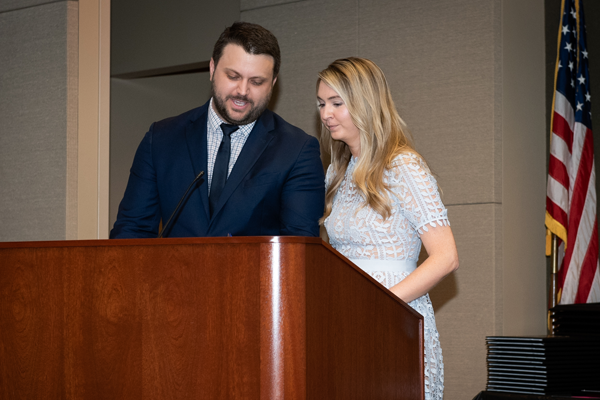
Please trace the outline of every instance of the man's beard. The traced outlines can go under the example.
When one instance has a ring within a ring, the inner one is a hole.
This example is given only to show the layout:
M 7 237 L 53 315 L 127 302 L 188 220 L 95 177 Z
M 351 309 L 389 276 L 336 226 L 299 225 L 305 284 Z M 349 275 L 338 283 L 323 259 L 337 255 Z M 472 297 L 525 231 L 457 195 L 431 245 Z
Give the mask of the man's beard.
M 249 124 L 257 120 L 267 107 L 271 97 L 272 89 L 266 98 L 261 102 L 256 105 L 254 102 L 245 96 L 237 96 L 229 95 L 223 99 L 218 96 L 215 90 L 214 80 L 211 85 L 211 94 L 213 99 L 213 103 L 217 112 L 221 118 L 223 118 L 227 123 L 237 125 L 244 125 Z M 231 115 L 226 107 L 226 102 L 230 99 L 248 102 L 250 109 L 244 118 L 240 119 L 236 119 Z

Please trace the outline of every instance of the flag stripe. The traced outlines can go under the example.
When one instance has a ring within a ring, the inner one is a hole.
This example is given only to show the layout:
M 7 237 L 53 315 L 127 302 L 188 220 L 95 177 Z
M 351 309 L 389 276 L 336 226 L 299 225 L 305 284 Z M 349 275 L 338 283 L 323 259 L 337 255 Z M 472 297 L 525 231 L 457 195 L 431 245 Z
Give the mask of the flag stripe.
M 578 165 L 579 167 L 576 171 L 576 176 L 572 189 L 571 204 L 569 212 L 570 227 L 576 230 L 568 233 L 571 235 L 576 234 L 584 211 L 584 207 L 588 193 L 588 189 L 590 184 L 590 178 L 592 174 L 592 168 L 594 164 L 593 159 L 593 138 L 591 131 L 587 131 L 581 151 L 581 159 Z
M 565 191 L 568 191 L 569 186 L 569 176 L 565 164 L 558 160 L 555 156 L 551 154 L 549 161 L 549 173 L 552 178 L 563 187 Z M 568 200 L 568 192 L 567 193 L 567 202 Z M 555 189 L 560 190 L 560 187 Z
M 572 132 L 575 121 L 575 114 L 571 102 L 559 91 L 555 91 L 555 104 L 554 113 L 559 115 L 565 120 L 570 128 L 569 130 Z
M 569 191 L 572 193 L 571 202 L 571 206 L 569 212 L 568 237 L 568 247 L 566 248 L 565 261 L 563 268 L 562 275 L 565 276 L 565 286 L 570 275 L 578 273 L 580 268 L 580 264 L 573 266 L 571 260 L 575 255 L 575 262 L 581 261 L 578 253 L 574 251 L 578 248 L 578 232 L 580 228 L 580 222 L 583 213 L 587 195 L 587 190 L 591 173 L 591 168 L 593 165 L 593 143 L 592 147 L 588 146 L 582 146 L 582 156 L 573 188 Z M 567 301 L 571 299 L 569 288 L 563 287 L 563 297 Z M 582 143 L 588 142 L 592 139 L 590 135 L 586 135 L 586 140 Z M 571 270 L 572 266 L 576 269 Z
M 581 149 L 581 160 L 573 188 L 571 191 L 571 207 L 569 211 L 569 217 L 568 236 L 569 240 L 565 256 L 565 262 L 562 273 L 564 277 L 563 296 L 566 302 L 571 303 L 575 301 L 581 267 L 588 243 L 591 236 L 591 226 L 588 222 L 590 218 L 595 218 L 595 196 L 588 196 L 588 190 L 590 186 L 590 178 L 592 175 L 592 168 L 594 165 L 594 150 L 591 132 L 587 130 L 584 141 L 576 140 L 575 142 L 582 142 Z M 582 136 L 580 126 L 576 126 L 576 139 Z M 593 215 L 588 214 L 593 211 Z
M 569 209 L 569 194 L 567 189 L 553 178 L 551 175 L 548 179 L 548 189 L 547 198 L 553 202 L 557 206 L 565 213 L 567 213 Z
M 567 227 L 568 225 L 568 216 L 565 210 L 560 207 L 555 203 L 548 197 L 547 198 L 547 209 L 556 221 L 562 225 L 562 226 Z
M 593 226 L 591 239 L 589 243 L 586 255 L 583 261 L 579 279 L 579 285 L 575 299 L 575 303 L 586 303 L 591 290 L 592 282 L 598 266 L 598 248 L 597 219 Z
M 555 111 L 553 122 L 553 133 L 564 141 L 568 148 L 569 152 L 572 152 L 573 132 L 572 128 L 567 120 L 563 116 L 556 112 Z
M 593 231 L 596 224 L 596 200 L 593 179 L 590 178 L 590 184 L 588 188 L 582 215 L 578 227 L 577 234 L 571 248 L 567 250 L 568 255 L 572 255 L 571 259 L 565 270 L 565 278 L 563 288 L 563 295 L 566 302 L 571 303 L 576 302 L 578 288 L 584 262 L 589 249 L 590 243 L 594 233 Z M 592 177 L 594 175 L 592 169 Z
M 590 292 L 587 299 L 587 303 L 593 303 L 600 302 L 600 265 L 597 263 L 596 267 L 596 271 L 593 278 L 591 287 Z
M 570 160 L 569 161 L 566 166 L 569 173 L 569 181 L 570 183 L 569 190 L 571 201 L 574 195 L 575 185 L 577 181 L 579 170 L 582 166 L 580 164 L 586 138 L 585 131 L 585 127 L 579 123 L 576 123 L 574 127 L 574 134 Z M 587 188 L 587 181 L 583 182 L 579 182 L 584 185 L 579 187 L 582 191 L 582 196 L 586 192 L 583 188 Z
M 564 140 L 560 137 L 553 134 L 552 137 L 551 150 L 550 152 L 552 157 L 556 158 L 556 160 L 565 165 L 567 165 L 571 156 L 571 151 Z

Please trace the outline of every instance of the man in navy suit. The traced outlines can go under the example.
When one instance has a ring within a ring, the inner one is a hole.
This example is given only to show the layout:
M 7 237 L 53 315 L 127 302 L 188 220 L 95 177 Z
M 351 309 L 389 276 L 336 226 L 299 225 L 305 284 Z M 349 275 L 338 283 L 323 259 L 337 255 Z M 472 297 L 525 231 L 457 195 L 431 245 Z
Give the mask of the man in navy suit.
M 277 39 L 263 27 L 248 23 L 235 23 L 222 33 L 214 48 L 210 64 L 210 77 L 212 84 L 212 98 L 208 103 L 178 116 L 153 123 L 137 150 L 124 197 L 120 205 L 117 220 L 110 234 L 111 238 L 157 237 L 160 221 L 167 222 L 191 182 L 203 171 L 204 175 L 193 185 L 163 233 L 163 237 L 181 237 L 279 235 L 319 236 L 318 220 L 324 212 L 324 177 L 318 141 L 285 121 L 267 108 L 280 67 L 280 53 Z

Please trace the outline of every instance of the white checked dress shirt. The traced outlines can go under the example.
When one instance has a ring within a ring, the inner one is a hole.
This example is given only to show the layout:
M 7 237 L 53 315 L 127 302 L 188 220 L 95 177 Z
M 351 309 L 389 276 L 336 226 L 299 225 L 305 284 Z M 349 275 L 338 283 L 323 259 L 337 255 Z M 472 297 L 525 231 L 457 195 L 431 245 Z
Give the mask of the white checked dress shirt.
M 220 124 L 227 123 L 222 120 L 213 109 L 213 101 L 212 97 L 208 108 L 207 131 L 207 160 L 208 190 L 209 196 L 211 186 L 214 167 L 218 150 L 222 140 L 223 134 Z M 239 156 L 246 141 L 256 122 L 256 121 L 246 125 L 240 125 L 238 130 L 231 134 L 231 149 L 228 172 L 228 177 L 234 166 L 236 161 Z

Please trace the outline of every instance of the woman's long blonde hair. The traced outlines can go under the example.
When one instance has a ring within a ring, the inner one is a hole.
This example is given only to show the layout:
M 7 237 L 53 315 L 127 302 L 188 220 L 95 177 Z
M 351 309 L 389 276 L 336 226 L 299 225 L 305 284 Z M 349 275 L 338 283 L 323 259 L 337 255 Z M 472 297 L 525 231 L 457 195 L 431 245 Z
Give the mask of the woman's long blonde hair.
M 354 124 L 360 132 L 360 155 L 353 173 L 354 183 L 365 199 L 365 204 L 371 207 L 385 219 L 391 216 L 391 202 L 389 188 L 383 181 L 384 171 L 389 168 L 397 155 L 401 153 L 413 153 L 418 154 L 415 150 L 405 124 L 398 114 L 383 71 L 373 62 L 363 58 L 351 57 L 335 61 L 318 74 L 317 91 L 321 82 L 325 83 L 341 97 L 347 108 Z M 326 193 L 324 216 L 320 219 L 320 225 L 331 214 L 334 197 L 343 180 L 351 155 L 349 148 L 344 142 L 331 139 L 330 133 L 321 121 L 321 137 L 325 148 L 330 150 L 333 176 Z

